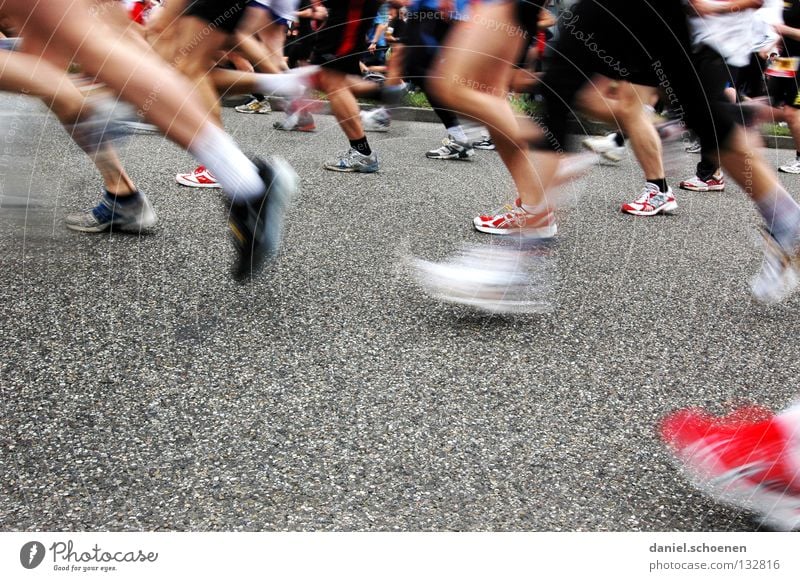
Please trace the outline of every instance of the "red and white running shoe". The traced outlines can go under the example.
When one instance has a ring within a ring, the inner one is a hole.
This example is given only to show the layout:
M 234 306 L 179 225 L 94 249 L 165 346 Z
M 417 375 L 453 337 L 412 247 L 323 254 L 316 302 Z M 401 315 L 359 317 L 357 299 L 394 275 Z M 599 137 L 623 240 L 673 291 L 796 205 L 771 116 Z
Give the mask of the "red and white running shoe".
M 534 214 L 529 213 L 522 208 L 519 197 L 512 205 L 507 205 L 491 214 L 477 216 L 473 221 L 474 228 L 481 232 L 499 235 L 521 234 L 535 238 L 545 239 L 554 237 L 557 232 L 557 227 L 554 213 L 550 211 Z
M 744 408 L 726 417 L 715 418 L 700 410 L 681 410 L 670 415 L 662 423 L 661 436 L 678 461 L 681 468 L 698 489 L 712 496 L 715 500 L 761 514 L 766 525 L 786 531 L 800 527 L 800 468 L 793 462 L 792 437 L 772 414 L 768 415 L 756 408 Z
M 680 182 L 679 187 L 686 190 L 701 192 L 718 191 L 723 191 L 725 187 L 724 178 L 720 172 L 707 180 L 703 180 L 697 176 L 691 178 Z
M 677 204 L 671 188 L 668 188 L 667 192 L 661 192 L 657 186 L 648 182 L 639 197 L 632 202 L 622 204 L 621 211 L 629 214 L 641 216 L 651 216 L 661 213 L 669 213 L 677 209 Z
M 188 187 L 203 188 L 220 188 L 222 187 L 208 169 L 204 166 L 198 166 L 192 173 L 176 174 L 176 181 L 180 184 Z

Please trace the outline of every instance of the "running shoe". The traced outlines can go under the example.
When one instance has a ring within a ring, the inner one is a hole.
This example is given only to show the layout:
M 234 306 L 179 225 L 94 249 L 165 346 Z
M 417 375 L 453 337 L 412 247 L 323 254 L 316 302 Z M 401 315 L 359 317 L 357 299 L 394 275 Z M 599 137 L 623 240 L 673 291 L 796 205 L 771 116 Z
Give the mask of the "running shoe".
M 465 144 L 460 144 L 448 135 L 442 142 L 442 146 L 436 149 L 426 152 L 426 157 L 430 159 L 451 160 L 467 160 L 474 155 L 474 148 Z
M 482 136 L 481 139 L 472 143 L 472 147 L 475 149 L 486 150 L 495 150 L 496 146 L 490 136 Z
M 788 164 L 783 165 L 779 167 L 779 171 L 792 174 L 800 174 L 800 157 Z
M 278 130 L 287 131 L 312 132 L 316 131 L 316 125 L 312 114 L 306 111 L 289 113 L 282 121 L 278 121 L 273 124 L 273 127 Z
M 647 182 L 639 197 L 632 202 L 623 204 L 621 208 L 622 212 L 640 216 L 651 216 L 661 213 L 669 213 L 677 209 L 677 203 L 670 187 L 666 192 L 661 192 L 656 185 Z
M 525 211 L 521 206 L 521 202 L 518 198 L 513 205 L 509 204 L 492 214 L 478 216 L 473 221 L 474 228 L 481 232 L 498 235 L 522 234 L 540 239 L 553 238 L 557 233 L 557 226 L 554 213 L 550 210 L 539 214 L 532 214 Z
M 695 487 L 720 502 L 762 515 L 764 524 L 777 529 L 789 531 L 800 527 L 800 470 L 792 463 L 790 434 L 785 433 L 774 416 L 759 420 L 748 418 L 750 410 L 739 411 L 727 417 L 715 418 L 699 410 L 688 409 L 673 413 L 664 420 L 661 427 L 661 437 L 676 458 L 680 467 Z
M 389 131 L 391 123 L 391 115 L 385 108 L 381 107 L 370 111 L 361 111 L 360 114 L 364 131 L 375 132 L 385 132 Z
M 584 139 L 582 143 L 585 148 L 593 152 L 601 155 L 606 159 L 615 163 L 620 161 L 626 151 L 625 145 L 619 146 L 616 141 L 613 133 L 605 136 L 591 137 Z
M 77 231 L 91 233 L 101 232 L 109 229 L 127 232 L 140 232 L 153 227 L 156 222 L 156 215 L 148 199 L 144 194 L 138 192 L 130 196 L 113 199 L 106 193 L 102 198 L 98 205 L 90 209 L 70 214 L 65 217 L 66 226 L 70 229 Z
M 707 180 L 703 180 L 697 176 L 688 179 L 680 182 L 679 187 L 686 190 L 701 192 L 718 191 L 724 191 L 725 186 L 723 174 L 720 171 L 719 173 L 711 177 Z
M 552 311 L 553 307 L 552 297 L 555 277 L 555 263 L 551 256 L 552 252 L 546 241 L 520 240 L 519 247 L 488 245 L 466 246 L 460 253 L 444 262 L 433 262 L 414 258 L 411 263 L 416 279 L 431 296 L 444 302 L 467 306 L 491 313 L 542 313 Z
M 323 167 L 329 170 L 343 172 L 374 173 L 378 171 L 379 165 L 377 156 L 374 151 L 369 155 L 364 155 L 352 148 L 345 152 L 338 155 L 338 159 L 333 160 L 325 163 Z
M 751 281 L 751 292 L 756 300 L 765 304 L 773 304 L 781 301 L 789 295 L 797 288 L 800 278 L 798 271 L 798 252 L 788 252 L 781 246 L 777 242 L 768 231 L 762 230 L 764 249 L 764 254 L 760 271 Z
M 238 255 L 232 270 L 233 277 L 237 280 L 245 280 L 258 272 L 266 260 L 274 258 L 278 252 L 282 235 L 284 217 L 287 207 L 297 188 L 298 176 L 285 160 L 276 157 L 269 161 L 254 159 L 265 187 L 264 192 L 255 198 L 229 200 L 229 226 Z
M 176 181 L 180 184 L 188 187 L 203 188 L 220 188 L 222 187 L 208 169 L 204 166 L 198 166 L 192 173 L 176 174 Z
M 235 111 L 244 114 L 267 114 L 271 112 L 271 107 L 267 98 L 260 100 L 254 98 L 248 102 L 248 103 L 234 107 Z
M 696 154 L 700 154 L 702 149 L 700 142 L 696 140 L 686 147 L 685 150 L 687 153 Z

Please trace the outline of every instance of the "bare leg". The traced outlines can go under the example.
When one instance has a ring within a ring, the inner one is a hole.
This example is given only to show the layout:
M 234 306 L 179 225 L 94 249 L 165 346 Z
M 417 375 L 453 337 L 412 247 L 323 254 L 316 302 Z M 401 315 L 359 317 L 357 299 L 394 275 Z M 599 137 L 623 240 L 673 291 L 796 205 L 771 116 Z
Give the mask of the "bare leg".
M 355 140 L 364 138 L 365 134 L 361 120 L 359 107 L 354 95 L 350 90 L 347 75 L 330 69 L 322 69 L 318 77 L 319 88 L 329 95 L 331 110 L 340 126 L 349 140 Z
M 53 112 L 64 126 L 68 126 L 78 122 L 86 111 L 84 96 L 63 72 L 41 59 L 25 54 L 0 51 L 0 89 L 8 91 L 19 92 L 40 98 Z M 97 167 L 103 179 L 106 190 L 120 196 L 130 195 L 136 188 L 122 166 L 113 148 L 107 144 L 103 144 L 101 148 L 90 151 L 85 150 Z
M 432 73 L 428 85 L 443 104 L 459 113 L 477 120 L 487 126 L 495 142 L 497 150 L 512 176 L 523 204 L 535 207 L 544 204 L 542 176 L 541 170 L 546 168 L 531 164 L 527 152 L 527 146 L 521 138 L 520 127 L 506 98 L 506 92 L 511 80 L 512 67 L 522 47 L 522 36 L 499 33 L 490 23 L 506 22 L 512 25 L 516 20 L 514 3 L 482 4 L 475 6 L 475 17 L 471 21 L 457 23 L 448 37 L 446 46 L 442 50 L 441 62 Z M 474 49 L 480 45 L 480 52 Z

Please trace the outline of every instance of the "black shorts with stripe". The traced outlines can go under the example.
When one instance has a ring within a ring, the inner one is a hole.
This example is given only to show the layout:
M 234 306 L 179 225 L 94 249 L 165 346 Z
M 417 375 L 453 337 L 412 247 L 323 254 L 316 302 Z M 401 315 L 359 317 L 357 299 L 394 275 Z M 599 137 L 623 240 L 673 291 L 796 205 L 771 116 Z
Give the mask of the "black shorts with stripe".
M 311 63 L 346 73 L 360 75 L 359 61 L 366 55 L 367 43 L 366 37 L 372 26 L 379 7 L 379 0 L 331 0 L 325 3 L 328 9 L 328 18 L 323 27 L 317 31 L 315 45 L 311 58 Z

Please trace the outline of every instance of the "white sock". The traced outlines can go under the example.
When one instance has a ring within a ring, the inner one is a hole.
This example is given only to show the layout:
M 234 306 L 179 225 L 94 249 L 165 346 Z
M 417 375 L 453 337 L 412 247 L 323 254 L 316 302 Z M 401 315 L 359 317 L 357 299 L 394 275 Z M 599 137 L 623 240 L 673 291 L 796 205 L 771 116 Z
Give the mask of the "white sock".
M 455 126 L 447 128 L 449 135 L 456 141 L 463 144 L 470 142 L 462 126 L 460 125 L 455 125 Z
M 231 199 L 242 198 L 246 199 L 253 198 L 262 194 L 264 190 L 264 184 L 255 165 L 244 155 L 230 136 L 221 129 L 209 123 L 193 138 L 188 150 L 200 163 L 209 169 L 222 186 L 224 191 Z
M 277 74 L 257 74 L 255 84 L 258 92 L 269 94 L 275 94 L 289 97 L 302 95 L 311 82 L 310 77 L 320 68 L 315 66 L 309 66 L 290 70 L 285 73 Z

